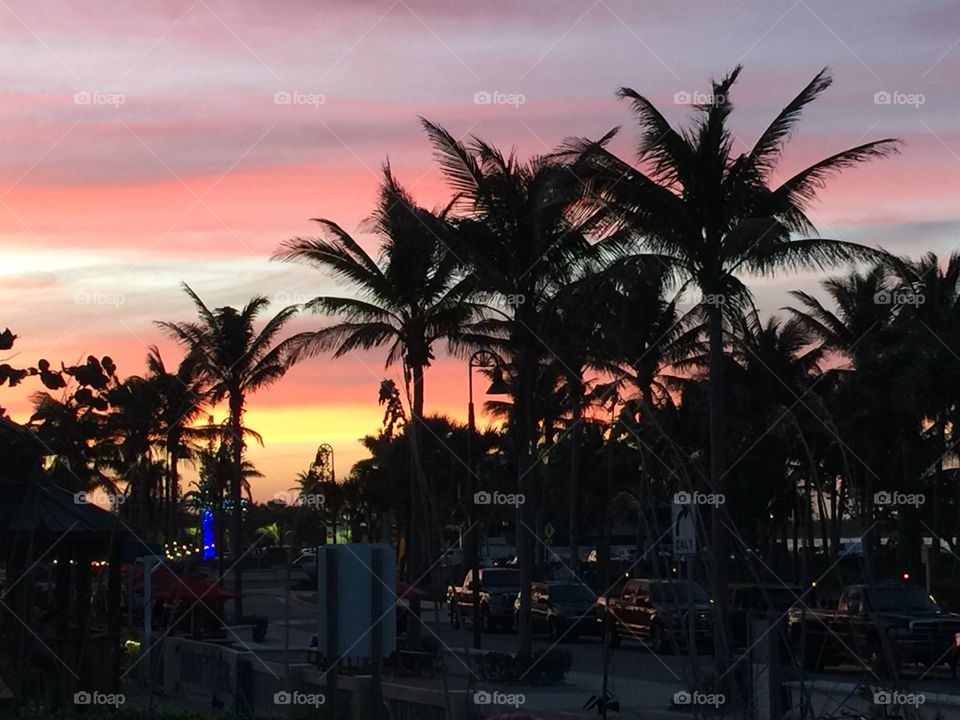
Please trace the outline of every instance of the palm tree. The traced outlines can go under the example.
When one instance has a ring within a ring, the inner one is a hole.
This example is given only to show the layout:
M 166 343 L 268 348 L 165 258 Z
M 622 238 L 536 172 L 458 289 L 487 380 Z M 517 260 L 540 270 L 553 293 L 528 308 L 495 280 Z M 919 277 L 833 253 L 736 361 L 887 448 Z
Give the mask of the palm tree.
M 203 435 L 204 430 L 192 428 L 193 424 L 203 411 L 205 402 L 203 380 L 197 377 L 197 356 L 186 355 L 174 372 L 168 371 L 157 347 L 151 346 L 147 354 L 148 380 L 156 389 L 162 400 L 159 410 L 160 431 L 166 456 L 164 502 L 166 506 L 165 529 L 168 540 L 173 538 L 175 531 L 176 512 L 179 505 L 179 461 L 192 455 L 186 441 L 200 439 Z
M 538 415 L 536 389 L 543 359 L 555 355 L 543 341 L 543 320 L 552 297 L 578 275 L 591 250 L 587 237 L 593 215 L 578 212 L 583 195 L 580 180 L 566 163 L 554 157 L 535 157 L 525 163 L 474 137 L 465 145 L 439 126 L 424 120 L 423 125 L 434 147 L 435 158 L 467 216 L 458 220 L 455 250 L 474 279 L 475 289 L 489 299 L 491 317 L 479 325 L 476 340 L 508 354 L 512 379 L 512 403 L 509 428 L 519 492 L 532 499 L 539 496 L 535 474 Z M 518 510 L 517 542 L 521 568 L 520 655 L 529 658 L 531 650 L 529 613 L 534 554 L 532 531 L 536 509 L 530 501 Z
M 129 496 L 135 501 L 136 517 L 142 529 L 154 529 L 155 512 L 160 476 L 158 461 L 155 451 L 160 436 L 158 419 L 163 401 L 155 386 L 147 379 L 135 375 L 127 378 L 117 386 L 109 390 L 106 395 L 112 409 L 107 419 L 106 430 L 115 443 L 110 465 L 120 481 L 125 482 L 129 489 Z
M 821 283 L 835 308 L 829 309 L 811 294 L 799 291 L 791 292 L 801 306 L 786 308 L 812 336 L 820 340 L 825 351 L 839 355 L 847 363 L 833 371 L 837 378 L 827 407 L 834 407 L 836 412 L 825 412 L 824 416 L 836 438 L 849 439 L 839 441 L 841 455 L 848 461 L 847 481 L 856 484 L 860 491 L 859 502 L 864 533 L 863 543 L 867 562 L 878 545 L 874 540 L 876 533 L 868 531 L 872 526 L 874 490 L 895 487 L 895 470 L 900 461 L 897 451 L 915 429 L 902 411 L 905 407 L 895 380 L 900 375 L 902 338 L 894 328 L 895 306 L 877 300 L 890 296 L 894 290 L 887 258 L 864 272 L 853 272 L 844 277 L 830 278 Z
M 957 435 L 956 428 L 960 427 L 960 369 L 955 348 L 960 347 L 960 254 L 954 253 L 943 261 L 931 252 L 916 261 L 892 261 L 892 270 L 897 283 L 897 300 L 902 301 L 902 310 L 898 315 L 896 323 L 902 327 L 905 342 L 910 351 L 906 359 L 904 379 L 909 381 L 909 391 L 904 393 L 921 423 L 923 435 L 928 438 L 933 460 L 925 459 L 920 474 L 932 467 L 932 507 L 946 506 L 942 501 L 950 484 L 945 464 L 955 464 Z M 929 526 L 936 537 L 950 537 L 948 529 L 956 525 L 956 514 L 938 513 L 934 511 Z M 917 546 L 908 548 L 912 557 L 904 559 L 915 567 Z M 938 553 L 930 552 L 927 559 L 928 564 L 934 562 Z M 916 540 L 915 530 L 910 539 Z
M 278 522 L 274 522 L 260 527 L 255 530 L 255 536 L 263 538 L 266 545 L 270 545 L 281 546 L 281 532 Z
M 606 311 L 603 317 L 602 344 L 606 350 L 605 369 L 614 378 L 612 382 L 597 386 L 598 399 L 602 405 L 622 395 L 623 401 L 618 426 L 627 432 L 636 443 L 642 481 L 635 490 L 638 512 L 650 514 L 637 517 L 645 537 L 637 534 L 647 548 L 664 530 L 657 527 L 656 504 L 657 489 L 655 478 L 667 470 L 666 480 L 679 489 L 679 462 L 672 462 L 673 457 L 682 457 L 670 432 L 670 415 L 676 410 L 674 399 L 688 383 L 694 382 L 705 356 L 702 336 L 704 327 L 702 314 L 698 308 L 683 310 L 679 297 L 668 296 L 669 277 L 660 264 L 639 268 L 620 262 L 599 275 L 597 301 Z M 671 458 L 670 467 L 663 466 L 664 458 Z
M 738 509 L 742 518 L 751 518 L 745 541 L 753 547 L 759 546 L 759 534 L 771 507 L 789 507 L 797 504 L 783 502 L 793 491 L 789 486 L 793 467 L 804 480 L 802 520 L 806 534 L 808 554 L 813 552 L 812 506 L 815 487 L 818 502 L 823 504 L 825 496 L 822 472 L 814 453 L 815 441 L 825 433 L 811 406 L 816 403 L 816 396 L 809 394 L 823 374 L 823 362 L 827 352 L 815 339 L 802 322 L 795 318 L 784 321 L 775 315 L 764 322 L 755 308 L 731 323 L 731 356 L 736 362 L 727 378 L 741 413 L 750 421 L 739 423 L 740 434 L 737 452 L 744 457 L 743 467 L 748 467 L 751 475 L 770 478 L 764 486 L 748 486 L 744 482 L 732 505 Z M 825 551 L 829 546 L 829 536 L 826 530 L 826 512 L 821 511 Z
M 710 102 L 695 106 L 695 119 L 688 129 L 676 131 L 651 101 L 633 89 L 622 88 L 617 95 L 631 101 L 640 127 L 639 168 L 624 162 L 605 148 L 616 130 L 596 142 L 579 139 L 568 142 L 565 151 L 578 157 L 577 170 L 608 214 L 612 234 L 606 245 L 625 254 L 650 252 L 670 270 L 702 291 L 708 316 L 710 477 L 712 492 L 723 493 L 727 487 L 721 374 L 724 357 L 723 312 L 738 314 L 747 304 L 750 292 L 736 274 L 771 274 L 777 271 L 829 267 L 841 263 L 875 258 L 877 254 L 860 245 L 816 237 L 796 238 L 815 234 L 815 225 L 806 213 L 827 179 L 845 168 L 895 152 L 897 140 L 883 139 L 834 153 L 775 186 L 770 185 L 786 141 L 794 130 L 804 108 L 828 88 L 832 81 L 825 68 L 782 110 L 747 153 L 733 155 L 734 137 L 727 123 L 733 109 L 729 94 L 742 69 L 738 66 L 714 84 Z M 725 589 L 730 543 L 722 506 L 712 522 L 711 539 L 720 616 L 727 619 Z M 725 649 L 718 646 L 720 659 L 729 657 Z M 716 633 L 721 646 L 727 633 Z
M 273 259 L 302 263 L 328 272 L 352 286 L 360 297 L 317 296 L 303 306 L 316 314 L 337 316 L 343 320 L 317 331 L 302 333 L 291 339 L 291 358 L 297 360 L 330 351 L 338 358 L 358 350 L 388 346 L 386 368 L 400 362 L 413 415 L 422 418 L 424 403 L 424 372 L 434 359 L 433 346 L 439 340 L 455 340 L 462 326 L 475 315 L 475 309 L 463 301 L 468 284 L 457 272 L 457 259 L 449 250 L 448 208 L 431 211 L 419 206 L 399 184 L 386 163 L 376 209 L 367 223 L 380 242 L 378 262 L 349 234 L 330 219 L 316 219 L 325 234 L 323 238 L 295 238 L 282 244 Z
M 389 164 L 385 164 L 376 207 L 367 224 L 380 242 L 379 257 L 376 261 L 355 239 L 332 220 L 316 219 L 325 234 L 320 238 L 296 238 L 284 243 L 273 258 L 302 263 L 333 273 L 336 278 L 351 285 L 358 297 L 318 296 L 304 305 L 307 310 L 340 318 L 334 325 L 291 338 L 292 361 L 332 350 L 335 358 L 377 347 L 387 347 L 386 368 L 400 363 L 413 420 L 408 426 L 414 491 L 411 495 L 413 514 L 412 530 L 418 531 L 428 519 L 429 490 L 420 463 L 418 434 L 424 411 L 424 374 L 434 358 L 433 347 L 441 339 L 455 344 L 462 329 L 478 312 L 477 307 L 464 299 L 471 282 L 457 273 L 458 261 L 448 248 L 450 207 L 431 211 L 419 206 L 394 177 Z M 408 569 L 412 580 L 418 580 L 429 552 L 429 534 L 411 535 L 411 555 Z
M 241 533 L 242 529 L 241 495 L 244 482 L 243 467 L 244 429 L 243 419 L 248 395 L 279 380 L 288 368 L 287 343 L 276 343 L 277 336 L 296 311 L 295 307 L 284 308 L 270 319 L 258 333 L 255 328 L 256 319 L 269 306 L 269 300 L 261 296 L 254 297 L 241 310 L 228 306 L 210 310 L 190 287 L 184 283 L 183 288 L 195 305 L 200 319 L 195 322 L 158 322 L 159 326 L 181 345 L 196 364 L 197 377 L 203 381 L 211 402 L 216 403 L 226 400 L 228 405 L 232 472 L 230 492 L 232 504 L 232 525 L 231 540 L 237 597 L 235 606 L 238 617 L 242 615 Z

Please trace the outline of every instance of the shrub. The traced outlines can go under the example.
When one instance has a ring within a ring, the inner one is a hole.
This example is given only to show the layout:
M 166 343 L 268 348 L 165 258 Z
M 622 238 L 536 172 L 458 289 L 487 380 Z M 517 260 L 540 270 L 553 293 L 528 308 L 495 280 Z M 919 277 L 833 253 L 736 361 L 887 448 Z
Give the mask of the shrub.
M 480 656 L 477 661 L 477 670 L 480 677 L 485 680 L 495 682 L 520 682 L 532 684 L 561 682 L 572 666 L 572 656 L 568 650 L 554 647 L 542 652 L 534 652 L 529 663 L 523 663 L 514 654 L 492 651 Z

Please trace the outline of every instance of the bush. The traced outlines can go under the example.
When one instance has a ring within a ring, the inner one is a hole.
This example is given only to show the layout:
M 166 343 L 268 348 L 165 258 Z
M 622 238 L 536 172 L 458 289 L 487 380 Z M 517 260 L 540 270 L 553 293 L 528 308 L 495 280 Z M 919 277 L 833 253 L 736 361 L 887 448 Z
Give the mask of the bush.
M 544 652 L 534 652 L 530 667 L 533 668 L 527 676 L 528 679 L 534 677 L 534 681 L 561 682 L 572 665 L 572 655 L 567 649 L 553 647 Z
M 522 682 L 526 684 L 557 683 L 562 681 L 572 664 L 572 656 L 568 650 L 554 647 L 542 652 L 534 652 L 529 663 L 523 663 L 513 654 L 501 652 L 488 652 L 478 658 L 477 663 L 478 675 L 485 680 L 495 682 Z

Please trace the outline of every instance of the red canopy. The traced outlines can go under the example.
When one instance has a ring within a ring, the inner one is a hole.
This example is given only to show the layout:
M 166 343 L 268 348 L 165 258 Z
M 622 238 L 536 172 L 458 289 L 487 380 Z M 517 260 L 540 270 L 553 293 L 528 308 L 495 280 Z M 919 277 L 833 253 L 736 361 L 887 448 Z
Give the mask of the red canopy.
M 195 600 L 210 601 L 221 601 L 235 598 L 235 594 L 218 583 L 209 580 L 203 576 L 195 573 L 182 576 L 178 576 L 165 566 L 159 566 L 151 574 L 151 597 L 156 600 L 167 601 Z M 143 567 L 139 565 L 128 566 L 134 586 L 139 589 L 143 587 Z
M 235 594 L 218 583 L 213 582 L 198 574 L 177 577 L 169 573 L 164 575 L 164 580 L 152 583 L 151 592 L 153 598 L 164 601 L 222 601 L 235 598 Z M 155 580 L 155 575 L 150 579 Z

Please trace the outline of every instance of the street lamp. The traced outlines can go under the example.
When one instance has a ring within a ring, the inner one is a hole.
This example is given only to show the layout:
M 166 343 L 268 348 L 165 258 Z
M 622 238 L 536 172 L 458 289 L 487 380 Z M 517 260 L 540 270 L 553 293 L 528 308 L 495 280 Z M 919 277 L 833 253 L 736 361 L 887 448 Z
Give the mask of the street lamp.
M 320 473 L 321 479 L 336 482 L 335 467 L 335 459 L 334 448 L 328 443 L 322 443 L 318 448 L 314 464 Z
M 468 363 L 468 421 L 467 444 L 467 464 L 470 475 L 469 480 L 471 490 L 475 487 L 474 483 L 476 476 L 472 455 L 472 439 L 476 431 L 475 414 L 473 396 L 473 369 L 478 368 L 492 368 L 492 382 L 487 391 L 487 395 L 505 395 L 511 393 L 503 375 L 504 360 L 493 351 L 483 349 L 475 352 L 470 356 Z M 479 573 L 479 533 L 478 522 L 472 511 L 473 521 L 473 541 L 471 545 L 471 578 L 473 629 L 473 643 L 475 649 L 481 649 L 481 623 Z M 473 492 L 469 492 L 469 502 L 473 502 Z
M 311 465 L 310 471 L 315 472 L 316 476 L 320 482 L 329 482 L 336 483 L 335 464 L 335 456 L 334 449 L 330 443 L 324 443 L 318 446 L 315 459 Z M 337 540 L 336 535 L 337 519 L 335 516 L 333 524 L 333 530 L 332 543 L 336 544 Z M 324 501 L 325 518 L 326 520 L 326 505 Z M 316 487 L 312 491 L 317 492 Z M 326 526 L 324 530 L 326 534 Z M 324 540 L 326 543 L 326 535 Z

